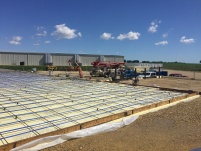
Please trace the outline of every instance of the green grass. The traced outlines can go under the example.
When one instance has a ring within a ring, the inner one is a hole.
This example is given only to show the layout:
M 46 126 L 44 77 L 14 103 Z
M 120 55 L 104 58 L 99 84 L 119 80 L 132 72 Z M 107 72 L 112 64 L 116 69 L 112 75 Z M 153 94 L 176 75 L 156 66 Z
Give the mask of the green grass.
M 201 71 L 201 64 L 197 64 L 185 63 L 163 63 L 163 68 L 166 69 L 178 70 L 187 71 Z

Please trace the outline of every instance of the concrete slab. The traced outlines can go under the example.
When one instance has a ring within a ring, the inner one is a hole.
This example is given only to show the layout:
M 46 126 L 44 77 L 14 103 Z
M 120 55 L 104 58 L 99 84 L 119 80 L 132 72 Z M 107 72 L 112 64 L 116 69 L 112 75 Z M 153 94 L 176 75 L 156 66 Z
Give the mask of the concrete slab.
M 34 74 L 16 73 L 18 74 L 8 73 L 0 73 L 0 135 L 0 147 L 5 144 L 18 142 L 22 143 L 24 138 L 32 138 L 53 134 L 63 133 L 70 130 L 76 130 L 79 128 L 84 128 L 99 124 L 138 112 L 142 111 L 176 101 L 180 99 L 194 95 L 193 93 L 189 95 L 188 92 L 170 91 L 172 90 L 161 90 L 157 88 L 138 86 L 133 87 L 133 86 L 121 84 L 85 81 L 79 80 L 51 80 L 51 78 Z

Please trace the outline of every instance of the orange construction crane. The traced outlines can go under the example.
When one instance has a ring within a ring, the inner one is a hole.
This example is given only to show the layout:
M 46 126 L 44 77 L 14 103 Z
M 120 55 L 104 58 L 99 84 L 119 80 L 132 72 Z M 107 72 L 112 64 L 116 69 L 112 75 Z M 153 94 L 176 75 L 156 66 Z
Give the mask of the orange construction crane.
M 83 78 L 84 76 L 81 68 L 76 61 L 75 63 L 77 67 L 78 72 L 79 70 L 79 74 L 80 78 Z
M 91 63 L 92 64 L 94 68 L 103 67 L 114 68 L 118 67 L 122 65 L 125 65 L 125 62 L 116 62 L 102 61 L 103 62 L 99 61 L 96 61 Z

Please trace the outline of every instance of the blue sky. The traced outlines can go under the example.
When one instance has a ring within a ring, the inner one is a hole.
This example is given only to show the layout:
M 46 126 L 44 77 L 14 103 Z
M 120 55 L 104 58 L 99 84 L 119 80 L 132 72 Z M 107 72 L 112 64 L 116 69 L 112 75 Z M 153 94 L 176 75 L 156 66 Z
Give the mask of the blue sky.
M 193 63 L 198 63 L 201 59 L 201 0 L 0 0 L 0 51 L 50 52 L 75 53 L 109 54 L 118 55 L 124 55 L 126 60 L 155 61 L 173 61 Z

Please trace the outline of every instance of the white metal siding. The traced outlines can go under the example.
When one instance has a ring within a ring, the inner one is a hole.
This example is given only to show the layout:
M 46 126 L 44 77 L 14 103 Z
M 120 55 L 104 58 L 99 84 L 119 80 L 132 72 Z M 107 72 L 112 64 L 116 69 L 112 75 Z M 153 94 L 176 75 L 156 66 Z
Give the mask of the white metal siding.
M 27 54 L 14 54 L 14 63 L 15 61 L 16 65 L 20 65 L 20 62 L 24 62 L 24 65 L 27 65 Z
M 35 65 L 44 65 L 45 61 L 45 54 L 28 54 L 28 65 L 32 65 L 30 66 Z
M 72 65 L 74 64 L 76 60 L 84 66 L 90 66 L 92 62 L 97 61 L 109 61 L 122 62 L 124 61 L 124 57 L 123 56 L 107 55 L 106 56 L 102 55 L 78 54 L 56 54 L 52 53 L 50 54 L 52 57 L 52 61 L 53 65 L 58 66 L 68 66 L 69 64 L 69 60 L 71 60 Z M 44 65 L 44 64 L 47 60 L 45 56 L 47 55 L 44 53 L 32 53 L 6 52 L 0 52 L 0 65 L 20 65 L 20 62 L 24 62 L 24 65 Z
M 124 62 L 124 57 L 122 56 L 104 56 L 104 61 L 118 62 Z
M 91 63 L 95 61 L 99 61 L 100 57 L 99 55 L 95 56 L 85 55 L 79 55 L 79 62 L 82 63 L 82 66 L 91 66 Z
M 115 57 L 115 62 L 124 62 L 124 57 L 116 56 Z
M 52 57 L 53 65 L 58 66 L 68 66 L 69 64 L 69 60 L 73 60 L 72 61 L 71 63 L 75 63 L 74 62 L 73 58 L 74 60 L 74 55 L 56 55 L 52 54 Z
M 0 56 L 0 64 L 3 65 L 10 65 L 14 64 L 13 60 L 14 56 L 13 58 L 14 54 L 9 54 L 1 53 Z
M 20 62 L 24 62 L 24 65 L 27 65 L 27 54 L 21 54 L 7 53 L 1 53 L 1 63 L 0 61 L 1 65 L 20 65 Z

